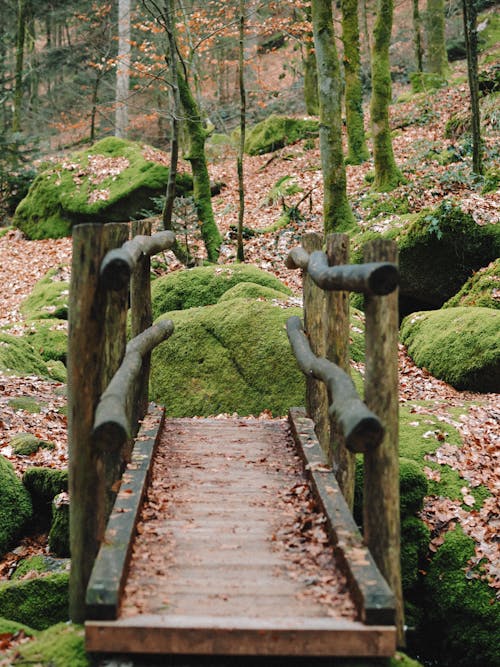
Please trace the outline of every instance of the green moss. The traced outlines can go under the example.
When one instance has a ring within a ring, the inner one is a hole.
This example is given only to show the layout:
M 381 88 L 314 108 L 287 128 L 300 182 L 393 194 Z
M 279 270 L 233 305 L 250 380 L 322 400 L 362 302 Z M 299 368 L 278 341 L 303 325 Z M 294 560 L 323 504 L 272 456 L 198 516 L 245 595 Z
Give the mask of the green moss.
M 266 119 L 258 123 L 247 131 L 245 142 L 245 152 L 251 155 L 258 155 L 270 152 L 294 143 L 302 139 L 318 136 L 319 132 L 319 124 L 317 120 L 308 119 L 310 120 L 291 118 L 285 116 L 271 115 Z
M 31 397 L 24 397 L 13 398 L 8 400 L 8 405 L 15 410 L 23 410 L 30 413 L 35 414 L 40 413 L 42 406 L 37 400 Z
M 494 165 L 487 169 L 484 175 L 484 182 L 482 192 L 484 194 L 491 192 L 495 192 L 499 188 L 500 184 L 500 167 L 495 165 Z
M 41 574 L 59 572 L 69 571 L 70 563 L 68 559 L 57 559 L 50 556 L 40 555 L 36 555 L 21 561 L 16 568 L 12 576 L 12 580 L 20 580 L 28 577 L 32 578 L 33 573 Z
M 37 631 L 23 624 L 0 617 L 0 635 L 5 634 L 15 634 L 22 631 L 25 635 L 32 637 L 38 635 Z
M 487 266 L 474 273 L 457 293 L 442 306 L 444 308 L 463 306 L 484 307 L 500 309 L 500 259 L 496 259 Z
M 440 310 L 415 313 L 404 319 L 401 329 L 401 340 L 407 345 L 409 354 L 418 366 L 427 368 L 432 374 L 459 389 L 488 392 L 498 392 L 500 388 L 500 313 L 494 309 L 474 307 L 458 307 Z
M 401 520 L 401 559 L 403 592 L 406 594 L 417 585 L 420 579 L 419 572 L 425 564 L 425 559 L 428 553 L 428 547 L 430 540 L 430 531 L 420 518 L 413 516 L 407 516 Z
M 55 496 L 63 491 L 68 491 L 68 471 L 42 467 L 31 467 L 26 470 L 23 476 L 23 483 L 32 496 L 51 502 Z
M 152 299 L 153 315 L 155 319 L 167 311 L 187 309 L 194 307 L 215 304 L 224 293 L 237 284 L 243 282 L 250 282 L 277 290 L 286 295 L 292 293 L 277 278 L 253 266 L 241 264 L 222 267 L 201 267 L 175 272 L 155 280 L 152 284 Z
M 385 193 L 373 193 L 364 198 L 362 203 L 362 207 L 369 210 L 367 217 L 368 220 L 375 218 L 381 215 L 387 216 L 396 214 L 401 215 L 407 214 L 409 211 L 408 197 L 393 196 Z
M 0 584 L 0 608 L 5 617 L 18 622 L 26 624 L 38 630 L 44 629 L 54 624 L 68 619 L 68 591 L 69 573 L 58 573 L 25 580 L 15 580 Z
M 446 78 L 438 74 L 431 72 L 412 72 L 410 75 L 410 81 L 413 93 L 418 93 L 434 91 L 446 85 Z
M 267 408 L 275 415 L 285 415 L 290 406 L 304 404 L 304 379 L 293 357 L 285 329 L 286 318 L 301 313 L 298 308 L 283 309 L 268 302 L 238 299 L 208 307 L 166 313 L 175 322 L 175 331 L 170 339 L 155 349 L 152 356 L 151 395 L 153 399 L 165 405 L 169 415 L 178 416 L 210 415 L 225 412 L 243 414 L 258 414 Z
M 66 383 L 67 379 L 67 371 L 65 366 L 62 361 L 49 360 L 47 363 L 47 367 L 50 378 L 58 382 L 62 383 Z
M 18 478 L 11 463 L 0 455 L 0 555 L 4 554 L 12 545 L 15 539 L 20 535 L 30 519 L 32 515 L 32 506 L 29 494 Z
M 497 47 L 500 42 L 500 16 L 494 12 L 486 14 L 480 14 L 478 18 L 478 24 L 484 21 L 487 22 L 485 29 L 479 33 L 479 42 L 478 46 L 481 53 L 491 48 Z
M 49 547 L 51 552 L 57 556 L 66 558 L 70 556 L 69 531 L 69 500 L 67 494 L 63 493 L 55 497 L 52 504 L 52 523 L 49 534 Z
M 42 377 L 49 377 L 50 375 L 47 366 L 41 357 L 24 338 L 17 336 L 13 336 L 0 332 L 0 370 L 7 374 L 20 376 L 35 375 Z
M 27 340 L 46 362 L 51 361 L 59 361 L 65 363 L 67 355 L 67 320 L 50 319 L 32 320 L 29 323 L 29 327 L 25 330 L 24 335 Z
M 61 268 L 53 268 L 43 278 L 36 283 L 28 297 L 21 302 L 20 309 L 26 320 L 42 320 L 48 318 L 52 318 L 60 320 L 67 320 L 68 314 L 69 283 L 60 279 L 61 273 Z
M 389 661 L 389 667 L 423 667 L 422 663 L 421 663 L 416 660 L 411 658 L 402 652 L 398 651 Z
M 400 508 L 402 517 L 406 517 L 415 514 L 422 509 L 424 497 L 427 495 L 428 489 L 427 479 L 422 470 L 421 465 L 411 459 L 404 458 L 400 458 L 399 462 L 400 470 Z
M 14 454 L 19 455 L 28 456 L 37 452 L 41 448 L 52 449 L 56 446 L 53 443 L 42 440 L 29 433 L 18 433 L 11 438 L 9 442 L 13 450 Z
M 251 282 L 240 282 L 232 287 L 219 297 L 218 303 L 225 301 L 242 298 L 251 299 L 260 299 L 285 301 L 289 296 L 282 291 L 279 291 L 273 288 Z
M 494 590 L 481 581 L 481 564 L 469 569 L 466 562 L 475 555 L 473 542 L 458 525 L 454 530 L 447 533 L 444 542 L 433 558 L 424 578 L 425 612 L 420 630 L 422 654 L 444 667 L 498 667 L 500 663 L 500 606 L 495 600 Z M 470 573 L 466 577 L 465 569 Z
M 28 664 L 41 665 L 45 667 L 89 667 L 93 663 L 85 651 L 84 630 L 83 626 L 64 623 L 60 623 L 38 634 L 34 641 L 22 645 L 18 648 L 19 658 L 14 664 L 24 665 Z
M 149 160 L 144 146 L 109 136 L 93 146 L 54 163 L 37 176 L 30 188 L 28 194 L 20 203 L 14 215 L 14 222 L 29 238 L 38 239 L 70 235 L 72 225 L 81 222 L 106 222 L 128 220 L 143 209 L 150 207 L 151 199 L 164 193 L 168 177 L 168 169 L 162 164 Z M 183 175 L 178 182 L 180 192 L 185 192 L 192 179 Z M 96 168 L 100 173 L 98 178 L 91 178 L 91 166 L 93 161 L 100 161 Z

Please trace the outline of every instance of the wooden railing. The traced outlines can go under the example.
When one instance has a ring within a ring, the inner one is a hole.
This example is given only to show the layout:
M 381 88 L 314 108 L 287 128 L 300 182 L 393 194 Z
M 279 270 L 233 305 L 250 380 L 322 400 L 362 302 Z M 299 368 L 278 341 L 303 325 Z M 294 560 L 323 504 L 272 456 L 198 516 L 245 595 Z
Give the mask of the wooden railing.
M 364 458 L 363 520 L 364 540 L 395 596 L 399 644 L 403 644 L 403 611 L 400 558 L 398 419 L 398 315 L 397 288 L 399 279 L 396 244 L 382 239 L 373 240 L 363 248 L 365 264 L 349 265 L 349 237 L 344 234 L 331 234 L 326 239 L 326 252 L 322 252 L 323 237 L 315 233 L 304 235 L 301 247 L 293 248 L 287 259 L 287 268 L 303 270 L 304 328 L 298 317 L 288 319 L 287 333 L 299 365 L 306 376 L 306 411 L 315 424 L 315 431 L 348 505 L 352 511 L 354 497 L 355 453 L 362 453 Z M 365 298 L 365 348 L 364 401 L 360 398 L 350 377 L 349 342 L 350 335 L 349 292 L 363 293 Z
M 150 222 L 132 222 L 133 239 L 128 240 L 131 226 L 127 223 L 84 224 L 73 227 L 73 246 L 69 309 L 68 363 L 68 416 L 71 574 L 70 579 L 70 617 L 74 622 L 83 622 L 85 615 L 85 592 L 123 469 L 130 455 L 134 437 L 148 408 L 149 360 L 151 350 L 173 332 L 173 323 L 168 320 L 152 325 L 150 278 L 150 256 L 172 246 L 175 240 L 174 233 L 167 231 L 151 235 Z M 130 301 L 132 340 L 127 345 L 127 319 Z

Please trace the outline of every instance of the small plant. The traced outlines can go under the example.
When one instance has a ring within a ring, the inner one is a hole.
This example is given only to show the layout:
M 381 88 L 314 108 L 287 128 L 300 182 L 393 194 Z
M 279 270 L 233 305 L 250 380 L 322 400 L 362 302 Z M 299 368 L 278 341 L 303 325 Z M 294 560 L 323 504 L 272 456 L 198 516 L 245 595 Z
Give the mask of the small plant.
M 190 246 L 190 241 L 199 241 L 201 237 L 198 214 L 193 197 L 177 197 L 174 203 L 174 207 L 172 219 L 172 229 L 178 237 L 182 236 L 184 239 L 184 244 L 187 256 L 192 256 L 194 252 L 198 249 L 198 245 Z
M 285 197 L 289 197 L 302 191 L 302 188 L 296 184 L 292 176 L 286 175 L 277 180 L 269 192 L 266 198 L 265 202 L 267 205 L 271 205 L 280 202 L 284 210 L 286 210 Z

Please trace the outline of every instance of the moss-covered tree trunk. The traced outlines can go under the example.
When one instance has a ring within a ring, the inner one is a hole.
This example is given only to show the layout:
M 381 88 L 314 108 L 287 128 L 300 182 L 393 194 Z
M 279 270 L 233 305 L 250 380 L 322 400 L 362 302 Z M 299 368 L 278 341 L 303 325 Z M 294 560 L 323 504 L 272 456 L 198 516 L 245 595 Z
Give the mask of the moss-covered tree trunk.
M 378 0 L 377 7 L 377 14 L 373 34 L 371 66 L 372 78 L 372 93 L 370 109 L 375 172 L 374 189 L 378 191 L 389 191 L 398 185 L 403 179 L 402 175 L 395 162 L 392 144 L 389 120 L 389 108 L 392 93 L 389 52 L 393 15 L 393 0 Z
M 245 11 L 245 0 L 239 0 L 239 33 L 238 66 L 239 82 L 240 104 L 240 139 L 238 148 L 237 167 L 238 179 L 239 201 L 237 239 L 237 259 L 244 262 L 243 229 L 245 205 L 245 197 L 243 163 L 246 128 L 246 94 L 244 76 L 244 38 L 246 14 Z
M 217 262 L 222 238 L 216 225 L 212 207 L 210 183 L 206 160 L 205 147 L 206 133 L 198 106 L 191 92 L 182 67 L 179 66 L 177 80 L 181 105 L 186 119 L 185 125 L 189 143 L 189 148 L 186 158 L 191 164 L 193 179 L 193 194 L 201 229 L 201 233 L 207 252 L 207 257 L 210 262 Z
M 413 20 L 414 42 L 416 69 L 417 72 L 423 72 L 423 51 L 421 35 L 421 20 L 419 6 L 419 0 L 413 0 Z
M 445 37 L 445 5 L 444 0 L 427 0 L 427 47 L 426 68 L 428 72 L 435 73 L 445 79 L 448 71 L 448 66 Z
M 471 120 L 473 144 L 473 171 L 478 174 L 482 174 L 482 145 L 480 125 L 479 91 L 478 78 L 477 12 L 477 0 L 462 0 L 465 41 L 466 46 L 471 107 Z
M 342 0 L 341 4 L 342 16 L 342 29 L 344 49 L 345 101 L 348 144 L 347 162 L 351 164 L 360 164 L 369 158 L 369 154 L 365 138 L 363 112 L 362 104 L 363 100 L 360 73 L 361 68 L 358 11 L 358 0 Z
M 24 61 L 24 54 L 27 16 L 28 12 L 28 4 L 27 0 L 18 0 L 17 11 L 18 11 L 17 20 L 16 55 L 14 82 L 14 105 L 12 124 L 12 130 L 18 133 L 21 129 L 22 106 L 24 87 L 23 81 Z
M 307 33 L 304 38 L 304 46 L 305 56 L 303 60 L 304 74 L 304 99 L 306 106 L 307 113 L 311 115 L 319 115 L 318 76 L 313 34 Z M 304 10 L 307 21 L 311 22 L 312 16 L 310 4 L 305 6 Z
M 341 106 L 342 90 L 339 61 L 336 48 L 333 25 L 332 6 L 330 0 L 312 0 L 312 17 L 314 41 L 317 62 L 320 111 L 320 146 L 324 189 L 323 220 L 325 234 L 335 231 L 346 231 L 356 225 L 347 197 L 346 186 L 346 175 L 342 145 L 342 119 Z

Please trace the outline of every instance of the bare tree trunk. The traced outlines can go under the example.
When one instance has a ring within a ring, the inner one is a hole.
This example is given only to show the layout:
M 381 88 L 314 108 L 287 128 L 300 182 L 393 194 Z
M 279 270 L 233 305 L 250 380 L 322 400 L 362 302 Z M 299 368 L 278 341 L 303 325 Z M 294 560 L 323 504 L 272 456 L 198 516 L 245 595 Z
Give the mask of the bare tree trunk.
M 482 174 L 483 169 L 482 164 L 482 145 L 480 123 L 479 92 L 478 79 L 478 60 L 477 37 L 477 9 L 476 0 L 462 0 L 464 26 L 465 42 L 466 46 L 471 109 L 471 120 L 473 144 L 473 171 L 478 174 Z
M 128 103 L 129 87 L 130 65 L 130 0 L 118 0 L 118 52 L 117 59 L 116 92 L 115 127 L 115 136 L 125 138 L 127 134 L 128 122 Z
M 419 8 L 419 0 L 413 0 L 413 22 L 414 36 L 415 58 L 416 62 L 417 72 L 423 72 L 423 52 L 421 34 L 421 20 Z
M 24 87 L 23 74 L 24 76 L 24 54 L 26 27 L 27 9 L 27 4 L 26 0 L 18 0 L 17 32 L 16 43 L 15 81 L 14 86 L 14 107 L 12 125 L 12 129 L 15 133 L 21 131 L 22 107 Z
M 239 201 L 237 238 L 237 259 L 244 262 L 243 234 L 243 230 L 245 203 L 244 176 L 243 171 L 243 161 L 245 140 L 246 120 L 246 95 L 244 77 L 244 36 L 246 15 L 245 14 L 245 0 L 239 0 L 239 61 L 238 66 L 240 101 L 240 138 L 237 162 Z
M 427 71 L 438 75 L 445 79 L 448 71 L 448 65 L 445 38 L 445 5 L 444 0 L 427 0 Z

